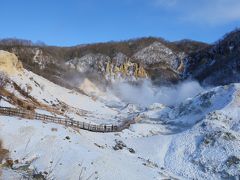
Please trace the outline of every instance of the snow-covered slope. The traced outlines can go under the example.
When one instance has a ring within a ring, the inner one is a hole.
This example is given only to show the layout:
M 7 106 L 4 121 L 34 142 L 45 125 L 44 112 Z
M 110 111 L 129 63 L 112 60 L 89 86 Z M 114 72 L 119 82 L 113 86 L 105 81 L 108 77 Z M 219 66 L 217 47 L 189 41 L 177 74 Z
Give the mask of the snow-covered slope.
M 148 151 L 150 150 L 150 147 L 142 149 L 142 143 L 152 142 L 155 140 L 147 139 L 137 139 L 131 136 L 130 132 L 123 133 L 127 138 L 122 137 L 122 133 L 112 134 L 99 134 L 82 131 L 78 131 L 53 124 L 44 124 L 41 122 L 24 120 L 20 121 L 14 118 L 0 117 L 0 126 L 1 128 L 0 135 L 4 142 L 4 146 L 10 150 L 12 158 L 20 162 L 12 167 L 14 170 L 20 173 L 24 173 L 23 168 L 18 168 L 31 163 L 29 169 L 36 168 L 38 172 L 47 172 L 47 177 L 53 177 L 56 179 L 78 179 L 83 170 L 82 177 L 85 179 L 92 175 L 91 179 L 143 179 L 152 179 L 159 176 L 158 172 L 160 168 L 146 156 Z M 112 148 L 118 143 L 119 145 L 122 140 L 124 142 L 118 147 L 127 145 L 123 149 L 115 150 Z M 4 171 L 4 177 L 9 177 L 10 172 Z M 160 142 L 158 140 L 155 144 L 160 146 Z M 154 158 L 151 158 L 153 161 L 158 160 Z
M 70 128 L 63 125 L 43 122 L 36 120 L 30 120 L 13 117 L 0 116 L 0 139 L 3 143 L 3 147 L 9 151 L 9 160 L 0 158 L 2 179 L 15 179 L 39 177 L 44 177 L 48 179 L 114 179 L 118 180 L 131 179 L 162 179 L 166 178 L 191 179 L 230 179 L 240 175 L 240 121 L 240 84 L 232 84 L 209 89 L 197 95 L 172 106 L 168 106 L 155 103 L 147 108 L 139 108 L 133 104 L 126 104 L 110 93 L 98 91 L 93 84 L 86 83 L 81 87 L 91 94 L 87 95 L 61 87 L 25 69 L 16 73 L 2 77 L 7 79 L 6 83 L 1 83 L 1 93 L 0 106 L 18 107 L 22 104 L 13 104 L 9 95 L 14 96 L 15 100 L 31 104 L 35 107 L 35 111 L 47 114 L 62 112 L 61 116 L 68 116 L 80 121 L 101 124 L 118 124 L 130 117 L 135 117 L 136 123 L 120 132 L 110 133 L 95 133 L 83 130 Z M 98 93 L 97 98 L 91 97 L 92 93 Z M 110 106 L 111 103 L 119 106 Z
M 29 71 L 25 70 L 20 74 L 10 77 L 10 79 L 16 83 L 20 88 L 26 92 L 32 97 L 34 97 L 37 101 L 41 103 L 52 107 L 56 107 L 63 111 L 66 116 L 74 118 L 75 120 L 91 122 L 100 124 L 105 122 L 106 123 L 116 123 L 118 119 L 119 111 L 110 108 L 103 103 L 93 97 L 82 94 L 73 90 L 66 89 L 47 80 Z M 119 100 L 113 96 L 108 96 L 109 98 L 108 104 L 113 104 L 116 102 L 122 103 Z M 7 88 L 10 92 L 17 92 L 14 88 L 8 85 Z M 86 118 L 77 114 L 82 113 L 90 117 Z M 104 94 L 102 98 L 104 101 Z
M 12 102 L 10 100 L 14 99 L 15 107 L 19 106 L 23 107 L 22 104 L 27 103 L 35 108 L 45 110 L 54 110 L 65 116 L 73 118 L 76 120 L 95 123 L 99 124 L 103 123 L 112 124 L 116 124 L 123 117 L 128 115 L 121 115 L 117 109 L 110 108 L 106 105 L 118 103 L 121 107 L 121 103 L 119 99 L 110 94 L 106 95 L 98 94 L 101 101 L 98 100 L 93 96 L 86 95 L 81 93 L 74 90 L 67 89 L 55 84 L 40 76 L 32 72 L 25 69 L 22 69 L 12 74 L 7 75 L 3 74 L 0 81 L 8 81 L 2 86 L 3 90 L 0 92 L 3 96 L 7 94 L 5 98 Z M 9 69 L 2 71 L 5 74 Z M 9 59 L 5 59 L 5 61 L 9 62 Z
M 19 120 L 15 118 L 0 117 L 0 136 L 4 143 L 4 147 L 10 150 L 12 159 L 19 161 L 13 167 L 15 173 L 24 172 L 18 168 L 30 163 L 29 169 L 37 168 L 37 172 L 42 172 L 46 171 L 46 176 L 51 176 L 60 179 L 76 179 L 81 174 L 86 178 L 90 176 L 100 179 L 160 179 L 166 177 L 185 179 L 228 179 L 235 176 L 240 175 L 239 166 L 240 149 L 239 120 L 240 84 L 233 84 L 228 86 L 224 86 L 212 89 L 187 100 L 172 108 L 154 105 L 145 112 L 141 113 L 142 121 L 121 132 L 117 133 L 102 134 L 83 131 L 78 131 L 55 124 L 45 124 L 39 121 Z M 6 177 L 12 174 L 9 169 L 4 169 L 3 174 Z M 51 147 L 47 146 L 52 143 Z
M 240 128 L 239 124 L 240 114 L 239 108 L 240 96 L 240 84 L 230 84 L 232 85 L 214 88 L 182 103 L 173 108 L 162 108 L 159 110 L 144 113 L 147 123 L 151 124 L 153 120 L 157 126 L 166 127 L 165 132 L 159 132 L 162 133 L 171 134 L 172 139 L 164 158 L 164 164 L 166 169 L 183 178 L 198 179 L 230 179 L 240 175 L 239 165 L 240 149 Z
M 160 63 L 164 63 L 170 66 L 171 68 L 176 69 L 178 68 L 180 64 L 180 60 L 179 60 L 177 55 L 170 49 L 161 43 L 159 42 L 154 42 L 154 43 L 138 52 L 135 55 L 134 53 L 134 58 L 140 60 L 141 60 L 142 63 L 151 64 Z

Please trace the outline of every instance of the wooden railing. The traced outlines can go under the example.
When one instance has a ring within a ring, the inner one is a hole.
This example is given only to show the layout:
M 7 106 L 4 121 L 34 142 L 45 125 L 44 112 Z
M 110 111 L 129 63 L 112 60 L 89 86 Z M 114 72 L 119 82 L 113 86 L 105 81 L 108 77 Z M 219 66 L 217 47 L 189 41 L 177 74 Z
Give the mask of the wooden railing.
M 77 121 L 67 118 L 61 118 L 53 116 L 37 113 L 27 110 L 20 109 L 7 107 L 0 107 L 0 114 L 8 116 L 15 116 L 28 119 L 33 119 L 40 120 L 44 122 L 51 122 L 68 126 L 82 129 L 95 132 L 104 132 L 102 133 L 109 132 L 117 132 L 121 130 L 122 130 L 123 125 L 117 126 L 118 125 L 100 124 L 101 125 L 92 124 L 84 122 Z

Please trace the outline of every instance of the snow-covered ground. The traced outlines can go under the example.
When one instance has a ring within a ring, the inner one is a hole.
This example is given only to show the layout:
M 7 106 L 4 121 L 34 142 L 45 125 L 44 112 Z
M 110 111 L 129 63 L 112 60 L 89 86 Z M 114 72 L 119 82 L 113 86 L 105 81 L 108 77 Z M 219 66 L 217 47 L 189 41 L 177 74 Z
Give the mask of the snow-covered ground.
M 9 78 L 38 101 L 46 105 L 51 106 L 61 103 L 66 104 L 73 111 L 68 111 L 64 114 L 77 120 L 94 123 L 117 123 L 137 113 L 142 120 L 121 132 L 111 133 L 95 133 L 83 130 L 69 128 L 62 125 L 12 117 L 0 116 L 0 139 L 3 143 L 4 148 L 10 151 L 9 157 L 14 161 L 12 168 L 1 166 L 2 179 L 22 179 L 42 173 L 47 179 L 107 179 L 126 180 L 177 178 L 178 179 L 230 179 L 240 175 L 240 84 L 234 84 L 212 88 L 173 106 L 168 106 L 156 103 L 144 109 L 140 109 L 132 104 L 125 104 L 111 94 L 111 102 L 120 104 L 118 108 L 114 108 L 107 105 L 110 101 L 106 101 L 106 95 L 99 99 L 95 99 L 89 96 L 59 86 L 31 72 L 26 70 Z M 26 98 L 19 94 L 13 86 L 9 85 L 5 88 L 20 98 Z M 14 107 L 6 99 L 1 99 L 0 106 Z M 36 111 L 43 114 L 53 114 L 45 110 L 37 109 Z M 85 111 L 84 115 L 77 114 L 78 111 Z
M 104 93 L 101 99 L 97 100 L 93 97 L 86 95 L 80 93 L 73 90 L 70 90 L 55 84 L 42 77 L 35 74 L 29 71 L 25 70 L 22 73 L 9 77 L 13 81 L 24 90 L 31 96 L 34 97 L 37 101 L 50 106 L 54 106 L 60 104 L 58 103 L 63 103 L 70 107 L 70 110 L 65 112 L 65 115 L 69 117 L 74 118 L 74 120 L 85 122 L 89 122 L 99 124 L 104 123 L 111 124 L 115 124 L 124 118 L 123 117 L 127 118 L 127 114 L 120 113 L 117 109 L 109 108 L 109 104 L 117 104 L 121 107 L 124 104 L 117 98 L 113 96 L 115 95 L 107 96 Z M 9 85 L 6 88 L 8 91 L 13 93 L 20 98 L 25 98 L 15 90 L 13 86 Z M 81 116 L 78 112 L 83 112 L 87 115 Z
M 55 124 L 44 124 L 43 122 L 12 118 L 2 116 L 0 119 L 0 135 L 4 142 L 4 147 L 8 148 L 11 152 L 11 158 L 20 160 L 15 169 L 20 166 L 27 164 L 27 161 L 33 160 L 31 164 L 30 168 L 37 168 L 38 171 L 52 173 L 48 175 L 58 179 L 78 179 L 83 167 L 84 171 L 83 176 L 87 179 L 91 174 L 93 179 L 153 179 L 159 177 L 159 173 L 162 172 L 160 164 L 163 160 L 162 152 L 166 151 L 166 148 L 170 141 L 171 137 L 167 137 L 162 140 L 161 135 L 157 136 L 152 136 L 148 138 L 138 138 L 134 132 L 127 130 L 121 133 L 110 133 L 106 134 L 75 130 Z M 116 141 L 122 141 L 127 146 L 120 150 L 115 150 L 112 148 L 116 145 Z M 3 171 L 3 175 L 7 177 L 9 172 L 7 171 Z M 132 148 L 136 153 L 131 153 L 128 148 Z

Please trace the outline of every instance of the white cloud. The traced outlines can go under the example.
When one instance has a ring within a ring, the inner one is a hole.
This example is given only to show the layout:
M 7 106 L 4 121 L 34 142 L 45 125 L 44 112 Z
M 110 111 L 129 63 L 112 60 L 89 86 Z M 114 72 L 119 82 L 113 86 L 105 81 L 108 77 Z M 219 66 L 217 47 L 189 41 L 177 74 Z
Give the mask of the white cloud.
M 216 25 L 220 25 L 230 23 L 236 21 L 240 21 L 240 0 L 200 0 L 196 1 L 188 0 L 154 0 L 155 4 L 159 7 L 169 8 L 168 9 L 171 13 L 175 13 L 179 18 L 181 20 L 185 22 L 189 22 L 201 24 L 206 24 L 215 26 Z
M 188 16 L 185 17 L 185 20 L 193 21 L 198 21 L 201 23 L 206 23 L 212 25 L 219 25 L 229 23 L 231 22 L 240 20 L 240 1 L 238 0 L 214 0 L 212 1 L 204 4 L 198 8 L 195 8 L 195 9 L 192 13 L 190 12 L 187 13 Z

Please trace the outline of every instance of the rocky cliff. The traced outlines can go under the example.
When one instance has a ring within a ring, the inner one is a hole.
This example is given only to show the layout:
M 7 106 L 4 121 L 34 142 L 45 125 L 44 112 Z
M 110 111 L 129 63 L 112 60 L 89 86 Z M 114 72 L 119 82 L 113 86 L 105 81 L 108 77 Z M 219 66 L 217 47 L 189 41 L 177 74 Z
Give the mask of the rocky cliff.
M 22 64 L 15 55 L 6 51 L 0 50 L 0 71 L 6 73 L 8 75 L 14 75 L 23 71 L 23 67 Z

